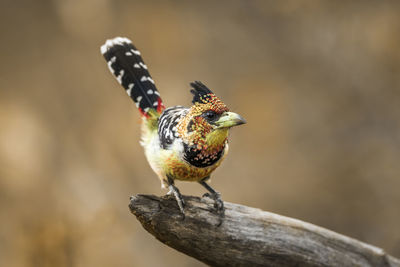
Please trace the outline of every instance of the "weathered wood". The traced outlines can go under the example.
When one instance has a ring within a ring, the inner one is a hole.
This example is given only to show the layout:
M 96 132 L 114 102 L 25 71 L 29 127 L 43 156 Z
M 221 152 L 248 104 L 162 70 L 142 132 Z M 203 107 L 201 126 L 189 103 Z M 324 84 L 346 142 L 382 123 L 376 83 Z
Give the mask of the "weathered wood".
M 129 206 L 131 211 L 141 223 L 145 229 L 162 242 L 175 249 L 212 266 L 376 266 L 400 266 L 400 260 L 386 254 L 382 249 L 372 246 L 351 238 L 308 223 L 246 206 L 225 202 L 226 211 L 223 218 L 214 212 L 212 199 L 185 196 L 186 205 L 185 209 L 186 215 L 184 219 L 180 213 L 175 200 L 168 197 L 159 197 L 147 195 L 137 195 L 132 198 Z

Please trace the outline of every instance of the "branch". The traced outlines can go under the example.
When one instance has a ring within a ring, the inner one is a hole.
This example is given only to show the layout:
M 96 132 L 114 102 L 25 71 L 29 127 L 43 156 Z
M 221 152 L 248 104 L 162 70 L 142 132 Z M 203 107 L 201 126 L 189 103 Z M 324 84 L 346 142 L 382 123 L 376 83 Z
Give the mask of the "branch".
M 159 197 L 148 195 L 131 196 L 130 209 L 148 232 L 167 245 L 212 266 L 377 266 L 400 266 L 400 260 L 388 255 L 381 249 L 356 240 L 308 223 L 246 206 L 225 202 L 226 212 L 223 218 L 214 212 L 212 199 L 188 196 L 184 197 L 186 204 L 185 210 L 186 216 L 184 220 L 174 199 L 169 197 Z

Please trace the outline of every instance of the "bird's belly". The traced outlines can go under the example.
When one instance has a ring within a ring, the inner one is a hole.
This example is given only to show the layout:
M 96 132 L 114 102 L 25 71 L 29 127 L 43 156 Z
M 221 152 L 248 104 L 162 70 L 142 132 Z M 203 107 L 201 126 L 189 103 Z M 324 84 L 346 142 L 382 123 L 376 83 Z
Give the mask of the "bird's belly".
M 207 177 L 219 166 L 222 161 L 222 159 L 213 165 L 208 167 L 200 168 L 191 165 L 187 163 L 181 159 L 177 157 L 169 157 L 165 162 L 165 168 L 166 174 L 174 179 L 178 180 L 187 181 L 199 181 Z
M 219 167 L 223 160 L 226 156 L 228 152 L 228 146 L 227 144 L 219 160 L 212 165 L 205 167 L 197 167 L 190 164 L 186 161 L 182 159 L 180 155 L 176 153 L 171 153 L 164 157 L 163 164 L 165 174 L 176 180 L 189 181 L 199 181 L 209 176 L 215 169 Z
M 163 183 L 167 180 L 167 176 L 177 180 L 190 181 L 199 181 L 208 176 L 220 165 L 221 160 L 215 164 L 211 166 L 204 168 L 198 168 L 189 164 L 180 158 L 180 153 L 174 150 L 165 150 L 161 148 L 159 142 L 158 137 L 154 136 L 154 137 L 149 138 L 142 143 L 145 149 L 146 157 L 151 167 Z
M 141 144 L 144 148 L 145 152 L 145 155 L 152 169 L 157 175 L 160 179 L 162 181 L 166 179 L 163 169 L 162 152 L 157 134 L 153 132 L 154 133 L 148 133 L 142 134 L 142 139 Z M 146 130 L 145 126 L 143 128 Z
M 221 157 L 215 164 L 205 167 L 195 167 L 182 159 L 182 150 L 176 148 L 171 150 L 161 149 L 158 136 L 153 134 L 154 135 L 145 135 L 142 139 L 142 145 L 144 146 L 147 159 L 154 172 L 155 172 L 162 182 L 163 186 L 166 186 L 167 176 L 171 177 L 173 179 L 185 181 L 199 181 L 207 177 L 218 167 L 219 167 L 228 152 L 228 145 L 226 145 Z

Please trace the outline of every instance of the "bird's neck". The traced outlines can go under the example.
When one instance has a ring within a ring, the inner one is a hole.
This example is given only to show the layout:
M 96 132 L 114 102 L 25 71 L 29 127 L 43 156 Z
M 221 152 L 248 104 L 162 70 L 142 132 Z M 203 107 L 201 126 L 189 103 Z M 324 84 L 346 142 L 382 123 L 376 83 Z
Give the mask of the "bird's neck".
M 214 152 L 218 150 L 222 150 L 224 147 L 227 141 L 228 133 L 229 129 L 225 128 L 221 129 L 218 129 L 204 133 L 200 134 L 196 133 L 190 136 L 188 144 L 192 147 L 196 148 L 197 150 L 201 150 L 209 152 Z
M 192 165 L 196 167 L 206 167 L 211 166 L 218 162 L 224 154 L 224 150 L 227 143 L 228 129 L 218 129 L 209 133 L 204 137 L 198 140 L 191 145 L 184 144 L 184 151 L 183 155 L 184 159 Z
M 217 129 L 207 134 L 205 138 L 205 145 L 208 147 L 205 149 L 212 149 L 210 150 L 219 149 L 223 149 L 227 141 L 228 133 L 228 128 L 220 128 L 222 129 Z

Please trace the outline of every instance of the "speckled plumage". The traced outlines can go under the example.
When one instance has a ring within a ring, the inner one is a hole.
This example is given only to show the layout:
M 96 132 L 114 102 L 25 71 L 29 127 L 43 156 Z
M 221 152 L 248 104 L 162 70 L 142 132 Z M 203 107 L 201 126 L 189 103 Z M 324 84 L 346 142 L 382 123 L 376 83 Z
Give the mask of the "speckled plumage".
M 219 194 L 204 182 L 209 179 L 211 173 L 219 166 L 228 153 L 228 132 L 231 127 L 245 123 L 244 119 L 237 114 L 230 112 L 226 105 L 208 88 L 200 82 L 191 83 L 193 98 L 193 105 L 189 108 L 178 106 L 165 109 L 164 105 L 144 62 L 139 51 L 134 47 L 129 39 L 118 37 L 107 41 L 100 49 L 106 60 L 110 70 L 135 103 L 142 115 L 142 139 L 141 143 L 144 148 L 146 156 L 150 165 L 161 181 L 163 187 L 168 187 L 175 196 L 182 213 L 184 203 L 178 190 L 174 184 L 174 180 L 191 181 L 197 181 L 209 190 L 218 207 L 223 209 L 223 204 Z

